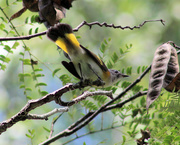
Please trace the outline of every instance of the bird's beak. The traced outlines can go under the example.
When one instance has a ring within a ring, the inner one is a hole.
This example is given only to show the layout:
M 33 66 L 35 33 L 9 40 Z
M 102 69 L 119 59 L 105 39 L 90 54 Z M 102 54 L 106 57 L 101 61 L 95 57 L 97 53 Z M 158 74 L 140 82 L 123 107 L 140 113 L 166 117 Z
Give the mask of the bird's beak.
M 128 75 L 122 74 L 123 77 L 130 77 Z

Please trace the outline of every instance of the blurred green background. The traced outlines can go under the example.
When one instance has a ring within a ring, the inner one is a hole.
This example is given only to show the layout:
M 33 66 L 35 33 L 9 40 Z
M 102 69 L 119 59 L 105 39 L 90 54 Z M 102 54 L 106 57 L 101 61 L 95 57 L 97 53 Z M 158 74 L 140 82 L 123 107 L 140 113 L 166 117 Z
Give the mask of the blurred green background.
M 73 6 L 69 11 L 68 9 L 65 17 L 62 22 L 70 24 L 74 28 L 78 26 L 82 21 L 92 22 L 96 21 L 103 22 L 112 23 L 116 25 L 127 26 L 137 26 L 146 20 L 151 20 L 162 19 L 166 22 L 164 27 L 160 22 L 153 22 L 147 23 L 139 29 L 130 30 L 125 28 L 125 30 L 94 26 L 90 30 L 88 26 L 84 26 L 77 32 L 74 33 L 80 37 L 80 43 L 101 56 L 103 55 L 99 49 L 103 40 L 106 39 L 111 38 L 107 51 L 103 60 L 107 63 L 113 53 L 119 51 L 119 48 L 126 49 L 126 45 L 132 44 L 132 47 L 129 51 L 114 67 L 114 69 L 122 70 L 132 66 L 132 74 L 128 81 L 132 82 L 138 77 L 137 70 L 137 66 L 149 66 L 152 61 L 154 52 L 158 46 L 168 41 L 173 41 L 178 45 L 180 45 L 179 39 L 180 35 L 180 31 L 179 27 L 180 21 L 180 0 L 151 0 L 147 1 L 141 0 L 86 0 L 77 0 L 73 2 Z M 52 92 L 61 87 L 62 83 L 58 77 L 52 77 L 52 71 L 57 68 L 61 68 L 57 75 L 58 76 L 62 73 L 70 74 L 62 67 L 60 62 L 65 59 L 66 59 L 61 52 L 59 53 L 55 44 L 48 40 L 46 36 L 42 36 L 41 38 L 37 37 L 29 40 L 19 41 L 20 44 L 15 51 L 13 49 L 13 54 L 9 54 L 0 47 L 0 53 L 8 56 L 11 60 L 7 65 L 5 71 L 0 70 L 0 122 L 8 119 L 14 115 L 26 104 L 27 100 L 24 94 L 24 90 L 19 88 L 21 84 L 18 77 L 19 73 L 31 71 L 31 66 L 22 66 L 22 62 L 18 60 L 21 57 L 18 52 L 24 52 L 24 48 L 22 46 L 26 45 L 30 49 L 31 57 L 35 60 L 38 58 L 39 67 L 43 69 L 44 76 L 38 79 L 39 82 L 44 82 L 48 85 L 40 88 L 43 91 Z M 47 121 L 31 120 L 17 123 L 0 136 L 0 144 L 12 145 L 27 144 L 31 144 L 30 139 L 24 134 L 28 134 L 28 129 L 35 129 L 36 132 L 33 141 L 34 144 L 44 141 L 49 134 L 42 128 L 45 127 L 50 128 L 52 117 Z M 112 144 L 120 142 L 119 137 L 129 129 L 125 127 L 122 129 L 112 130 L 87 136 L 79 139 L 78 139 L 68 145 L 82 144 L 85 140 L 87 145 L 98 144 L 101 140 L 101 136 L 107 139 L 105 144 Z M 13 20 L 12 22 L 20 35 L 28 35 L 31 28 L 32 28 L 32 34 L 38 26 L 38 33 L 47 30 L 43 24 L 33 23 L 30 22 L 30 18 L 39 13 L 33 13 L 27 10 L 22 16 Z M 82 115 L 78 112 L 84 112 L 84 108 L 80 105 L 70 108 L 70 112 L 64 115 L 65 121 L 61 118 L 56 125 L 55 133 L 56 133 L 65 128 Z M 18 2 L 11 0 L 8 1 L 8 5 L 6 0 L 0 2 L 0 6 L 7 15 L 9 17 L 22 8 L 22 2 Z M 34 81 L 27 77 L 25 84 L 33 89 L 33 91 L 26 94 L 34 99 L 41 98 L 36 87 L 34 87 Z M 31 113 L 41 114 L 49 111 L 58 106 L 53 102 L 32 111 Z M 3 24 L 9 33 L 7 34 L 0 30 L 0 37 L 10 37 L 14 36 L 9 23 L 6 23 L 0 18 L 0 25 Z M 149 74 L 140 83 L 144 88 L 148 88 L 148 82 Z M 111 121 L 105 117 L 112 115 L 109 113 L 104 113 L 104 124 L 109 121 Z M 8 42 L 1 42 L 5 45 L 13 46 L 14 42 L 12 40 Z M 59 144 L 71 138 L 71 136 L 53 144 Z M 133 139 L 129 139 L 129 144 L 136 144 Z M 71 94 L 70 94 L 63 98 L 68 100 L 71 98 Z M 0 17 L 5 18 L 4 14 L 0 10 Z M 25 57 L 29 58 L 30 54 L 25 51 Z M 79 131 L 81 133 L 85 132 L 88 128 L 85 128 Z M 24 23 L 27 17 L 29 16 L 28 23 Z M 98 118 L 97 123 L 95 127 L 98 127 Z M 72 114 L 77 114 L 72 117 L 71 118 Z

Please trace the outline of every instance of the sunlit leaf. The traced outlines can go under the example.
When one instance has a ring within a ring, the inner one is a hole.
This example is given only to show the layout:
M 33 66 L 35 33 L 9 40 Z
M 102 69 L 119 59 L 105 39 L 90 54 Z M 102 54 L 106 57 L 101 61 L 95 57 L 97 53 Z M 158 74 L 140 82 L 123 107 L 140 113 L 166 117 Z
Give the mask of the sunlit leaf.
M 42 82 L 40 83 L 38 83 L 34 86 L 36 87 L 43 86 L 47 86 L 47 84 Z
M 53 78 L 57 72 L 61 70 L 62 69 L 58 68 L 54 70 L 52 74 Z
M 19 46 L 19 42 L 16 41 L 13 45 L 12 48 L 15 49 L 16 49 L 17 46 Z

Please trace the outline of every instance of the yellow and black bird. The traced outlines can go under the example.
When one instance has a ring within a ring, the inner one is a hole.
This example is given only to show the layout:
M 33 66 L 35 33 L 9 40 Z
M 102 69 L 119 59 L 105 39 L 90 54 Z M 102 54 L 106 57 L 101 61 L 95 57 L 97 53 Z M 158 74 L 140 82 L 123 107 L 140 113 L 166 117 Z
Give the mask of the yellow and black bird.
M 78 41 L 73 33 L 72 27 L 71 26 L 67 24 L 59 23 L 49 28 L 47 32 L 47 37 L 58 45 L 68 56 L 70 60 L 70 62 L 62 61 L 62 63 L 67 70 L 76 77 L 81 80 L 87 79 L 88 80 L 95 81 L 99 79 L 105 83 L 104 87 L 110 86 L 117 82 L 122 78 L 124 77 L 128 77 L 128 75 L 123 74 L 116 70 L 110 69 L 108 69 L 102 60 L 95 54 L 81 45 Z

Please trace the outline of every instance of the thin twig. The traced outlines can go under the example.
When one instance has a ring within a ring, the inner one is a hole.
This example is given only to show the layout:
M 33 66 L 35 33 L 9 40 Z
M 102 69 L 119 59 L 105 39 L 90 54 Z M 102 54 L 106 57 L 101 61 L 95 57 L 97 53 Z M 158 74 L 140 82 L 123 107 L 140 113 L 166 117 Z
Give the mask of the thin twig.
M 35 119 L 44 120 L 48 120 L 48 116 L 49 117 L 59 112 L 68 112 L 69 108 L 67 107 L 63 108 L 56 108 L 49 112 L 45 114 L 40 115 L 34 114 L 29 114 L 27 115 L 27 119 Z
M 69 143 L 74 141 L 75 140 L 83 137 L 88 135 L 97 133 L 109 130 L 119 128 L 123 126 L 121 125 L 117 126 L 111 127 L 113 126 L 101 129 L 88 132 L 78 136 L 78 137 L 73 138 L 64 143 L 61 144 L 64 145 L 69 144 Z
M 173 46 L 174 47 L 178 49 L 180 49 L 180 46 L 176 45 L 173 41 L 169 41 L 166 43 L 171 43 Z
M 106 111 L 111 110 L 116 108 L 120 108 L 125 104 L 141 96 L 143 96 L 147 94 L 147 91 L 143 91 L 145 92 L 139 92 L 133 96 L 124 101 L 121 102 L 116 104 L 111 105 L 107 107 L 103 110 L 103 112 Z
M 100 95 L 104 95 L 109 97 L 112 98 L 112 91 L 95 91 L 93 92 L 85 91 L 83 94 L 77 97 L 71 101 L 67 102 L 62 101 L 61 98 L 62 97 L 58 97 L 56 100 L 56 103 L 62 106 L 71 106 L 78 103 L 79 102 L 86 99 L 87 97 L 91 96 Z
M 123 27 L 119 25 L 115 26 L 114 24 L 108 24 L 105 22 L 101 23 L 97 21 L 95 22 L 87 23 L 89 22 L 84 21 L 75 28 L 74 27 L 73 31 L 76 32 L 83 26 L 86 25 L 90 27 L 90 29 L 93 25 L 97 25 L 101 27 L 103 26 L 112 28 L 117 29 L 117 28 L 120 29 L 124 30 L 125 29 L 131 29 L 129 30 L 138 29 L 142 27 L 142 26 L 149 22 L 154 22 L 159 21 L 164 25 L 166 24 L 164 23 L 165 21 L 161 19 L 158 20 L 148 20 L 144 21 L 141 25 L 140 23 L 139 26 L 132 26 L 134 27 L 127 26 Z M 11 37 L 4 38 L 0 38 L 0 41 L 7 41 L 22 40 L 28 40 L 32 38 L 40 36 L 45 35 L 47 31 L 45 31 L 43 32 L 38 33 L 31 35 L 27 36 Z
M 140 26 L 135 26 L 131 27 L 129 26 L 125 26 L 123 27 L 119 25 L 115 26 L 114 24 L 107 24 L 106 22 L 100 23 L 98 21 L 89 23 L 85 21 L 83 21 L 80 25 L 73 29 L 74 32 L 75 30 L 75 32 L 79 30 L 82 26 L 86 25 L 90 27 L 90 29 L 93 25 L 97 25 L 101 27 L 103 26 L 108 27 L 109 27 L 117 29 L 117 28 L 120 29 L 124 30 L 125 29 L 131 29 L 129 30 L 137 29 L 138 27 L 138 29 L 142 27 L 144 25 L 146 24 L 144 23 L 150 22 L 154 22 L 159 21 L 164 25 L 166 24 L 164 23 L 165 21 L 161 19 L 158 20 L 147 20 L 140 24 L 138 25 Z
M 53 129 L 55 124 L 59 118 L 63 115 L 64 112 L 60 114 L 54 119 L 53 120 L 51 126 L 51 128 L 49 138 L 51 138 L 54 131 L 54 129 Z
M 28 40 L 35 37 L 41 36 L 46 34 L 46 31 L 42 32 L 30 35 L 26 36 L 12 37 L 0 38 L 0 41 L 9 41 L 22 40 Z

